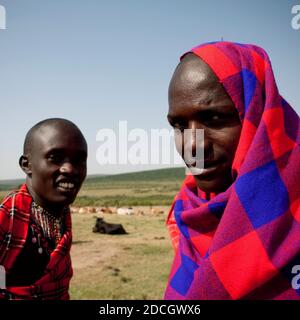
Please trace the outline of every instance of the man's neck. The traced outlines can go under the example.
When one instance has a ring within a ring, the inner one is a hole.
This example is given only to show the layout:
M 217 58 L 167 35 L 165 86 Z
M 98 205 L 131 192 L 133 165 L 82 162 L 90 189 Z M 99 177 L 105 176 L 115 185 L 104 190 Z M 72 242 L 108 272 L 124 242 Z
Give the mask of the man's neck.
M 26 184 L 28 191 L 32 197 L 34 201 L 37 205 L 41 207 L 52 215 L 56 217 L 60 217 L 62 216 L 64 212 L 66 207 L 65 206 L 55 205 L 48 203 L 38 196 L 38 195 L 34 190 L 32 187 L 31 183 L 26 180 Z

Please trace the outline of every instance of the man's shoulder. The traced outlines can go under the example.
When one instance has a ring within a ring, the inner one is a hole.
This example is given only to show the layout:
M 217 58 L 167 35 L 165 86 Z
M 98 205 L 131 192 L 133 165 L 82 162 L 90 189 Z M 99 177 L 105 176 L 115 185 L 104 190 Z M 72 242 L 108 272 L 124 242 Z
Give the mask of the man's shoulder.
M 22 184 L 18 189 L 10 192 L 4 199 L 0 205 L 0 210 L 9 211 L 12 207 L 19 206 L 23 204 L 31 203 L 32 198 L 27 189 L 26 184 Z

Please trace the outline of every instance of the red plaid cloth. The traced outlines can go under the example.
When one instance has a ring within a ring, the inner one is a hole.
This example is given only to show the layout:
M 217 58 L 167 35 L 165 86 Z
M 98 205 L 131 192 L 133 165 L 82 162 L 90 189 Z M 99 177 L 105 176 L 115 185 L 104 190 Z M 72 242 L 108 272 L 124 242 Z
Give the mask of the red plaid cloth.
M 284 99 L 279 95 L 268 56 L 265 51 L 257 46 L 226 42 L 207 43 L 190 51 L 206 62 L 217 76 L 232 99 L 239 113 L 242 124 L 242 131 L 233 163 L 232 173 L 236 178 L 234 182 L 226 191 L 207 198 L 198 192 L 194 177 L 187 177 L 174 201 L 167 222 L 175 250 L 175 256 L 165 295 L 165 299 L 300 299 L 300 289 L 292 285 L 296 275 L 292 272 L 294 265 L 300 265 L 300 126 L 299 117 Z
M 42 277 L 30 286 L 18 287 L 8 287 L 0 293 L 0 298 L 19 299 L 69 299 L 68 288 L 69 290 L 69 283 L 73 273 L 70 255 L 70 251 L 72 239 L 71 226 L 71 216 L 69 211 L 65 218 L 65 233 L 57 246 L 50 256 L 50 260 Z M 8 274 L 11 270 L 16 259 L 24 247 L 26 241 L 30 218 L 32 198 L 27 189 L 25 183 L 18 191 L 13 193 L 6 197 L 0 207 L 0 265 L 4 266 Z

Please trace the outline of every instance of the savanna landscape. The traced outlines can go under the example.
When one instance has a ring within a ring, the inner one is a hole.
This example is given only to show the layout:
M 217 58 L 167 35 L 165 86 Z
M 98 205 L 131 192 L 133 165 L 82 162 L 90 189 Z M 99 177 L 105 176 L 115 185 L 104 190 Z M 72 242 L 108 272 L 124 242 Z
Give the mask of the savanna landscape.
M 170 205 L 184 178 L 184 168 L 172 168 L 106 176 L 91 176 L 86 179 L 76 200 L 72 205 L 73 237 L 73 244 L 71 252 L 74 272 L 70 287 L 71 299 L 162 299 L 173 257 L 173 250 L 169 238 L 165 223 Z M 97 217 L 103 217 L 106 222 L 121 224 L 128 234 L 112 235 L 92 232 Z M 0 196 L 1 200 L 8 191 L 17 187 L 22 181 L 17 179 L 10 181 L 0 181 Z M 130 208 L 131 215 L 121 215 L 116 213 L 121 208 Z

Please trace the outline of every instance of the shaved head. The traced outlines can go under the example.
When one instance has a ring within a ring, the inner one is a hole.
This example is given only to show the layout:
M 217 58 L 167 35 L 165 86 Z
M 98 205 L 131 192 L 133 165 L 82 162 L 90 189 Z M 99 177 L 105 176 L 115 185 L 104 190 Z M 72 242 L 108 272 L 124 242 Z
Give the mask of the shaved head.
M 51 127 L 59 127 L 67 129 L 72 129 L 76 131 L 82 138 L 85 142 L 85 139 L 79 128 L 72 122 L 66 119 L 60 118 L 50 118 L 41 121 L 36 124 L 27 132 L 24 143 L 23 148 L 23 154 L 26 155 L 30 155 L 33 149 L 35 139 L 44 128 Z
M 196 56 L 192 52 L 185 55 L 177 66 L 171 79 L 169 88 L 169 92 L 176 86 L 181 88 L 181 92 L 185 92 L 187 90 L 194 90 L 198 92 L 202 95 L 196 99 L 201 98 L 201 103 L 210 103 L 213 98 L 221 93 L 227 96 L 227 95 L 217 77 L 208 65 L 202 60 Z M 171 94 L 168 96 L 172 98 Z M 192 88 L 191 86 L 195 86 Z

